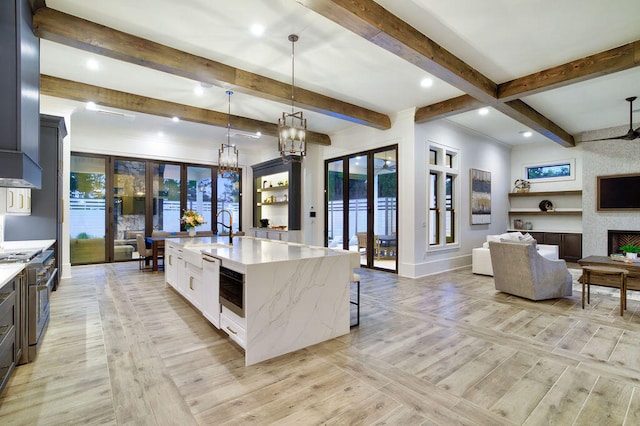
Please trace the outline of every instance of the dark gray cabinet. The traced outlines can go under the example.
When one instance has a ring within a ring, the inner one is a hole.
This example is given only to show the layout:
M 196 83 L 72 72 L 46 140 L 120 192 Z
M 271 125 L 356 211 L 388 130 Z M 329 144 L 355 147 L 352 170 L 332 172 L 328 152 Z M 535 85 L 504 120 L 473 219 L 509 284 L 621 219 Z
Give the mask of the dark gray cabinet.
M 42 189 L 31 189 L 31 216 L 6 216 L 5 237 L 6 241 L 56 239 L 55 254 L 58 270 L 61 271 L 61 254 L 59 245 L 62 229 L 63 172 L 62 166 L 63 156 L 63 139 L 67 134 L 64 118 L 55 116 L 40 115 L 40 154 L 42 170 Z M 57 275 L 53 288 L 57 289 L 58 279 Z
M 16 348 L 16 326 L 17 316 L 16 293 L 18 286 L 19 278 L 13 278 L 0 287 L 0 393 L 3 391 L 8 381 L 16 366 L 17 353 Z
M 39 60 L 39 40 L 33 32 L 31 7 L 28 0 L 6 0 L 0 2 L 0 85 L 0 127 L 2 134 L 0 141 L 0 181 L 9 186 L 40 187 L 42 178 L 39 165 L 39 135 L 38 131 L 40 71 Z

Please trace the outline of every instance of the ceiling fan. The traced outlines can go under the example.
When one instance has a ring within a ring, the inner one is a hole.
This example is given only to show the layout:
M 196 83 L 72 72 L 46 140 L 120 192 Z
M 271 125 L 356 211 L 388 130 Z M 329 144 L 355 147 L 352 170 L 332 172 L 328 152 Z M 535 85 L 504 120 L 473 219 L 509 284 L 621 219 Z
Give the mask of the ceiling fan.
M 638 98 L 635 96 L 626 98 L 626 101 L 629 102 L 629 109 L 630 113 L 629 114 L 630 126 L 628 132 L 624 135 L 613 137 L 584 141 L 582 142 L 587 142 L 609 140 L 632 140 L 636 139 L 640 137 L 640 127 L 634 130 L 632 126 L 633 106 L 633 102 Z
M 374 169 L 375 173 L 388 173 L 396 171 L 396 162 L 388 159 L 376 158 L 374 160 Z

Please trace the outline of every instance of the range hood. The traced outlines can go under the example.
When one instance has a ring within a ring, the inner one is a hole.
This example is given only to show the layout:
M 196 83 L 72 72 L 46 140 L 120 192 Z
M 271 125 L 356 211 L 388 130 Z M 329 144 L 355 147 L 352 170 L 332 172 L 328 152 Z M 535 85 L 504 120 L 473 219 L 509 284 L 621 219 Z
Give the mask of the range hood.
M 1 0 L 0 5 L 0 70 L 0 147 L 0 186 L 40 188 L 42 175 L 39 163 L 39 128 L 40 43 L 33 31 L 32 11 L 28 0 Z
M 22 152 L 4 150 L 0 150 L 0 187 L 27 187 L 40 189 L 42 184 L 41 179 L 42 171 L 41 167 L 26 154 Z

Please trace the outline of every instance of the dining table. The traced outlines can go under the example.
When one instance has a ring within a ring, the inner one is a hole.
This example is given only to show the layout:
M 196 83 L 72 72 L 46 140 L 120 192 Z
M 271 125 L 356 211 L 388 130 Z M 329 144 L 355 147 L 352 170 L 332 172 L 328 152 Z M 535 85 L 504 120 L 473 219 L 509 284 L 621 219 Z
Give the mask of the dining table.
M 145 240 L 146 244 L 150 245 L 152 249 L 152 272 L 157 274 L 158 270 L 158 261 L 160 254 L 164 254 L 165 240 L 167 238 L 171 238 L 171 236 L 157 236 L 153 237 L 146 237 Z

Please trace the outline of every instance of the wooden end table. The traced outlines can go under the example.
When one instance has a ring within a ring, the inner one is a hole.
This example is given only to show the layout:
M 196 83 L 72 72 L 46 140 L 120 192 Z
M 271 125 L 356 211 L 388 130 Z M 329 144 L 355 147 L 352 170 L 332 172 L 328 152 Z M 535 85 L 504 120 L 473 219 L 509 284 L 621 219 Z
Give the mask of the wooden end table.
M 584 309 L 585 301 L 585 286 L 586 284 L 587 303 L 590 304 L 590 287 L 592 279 L 596 277 L 613 277 L 620 291 L 620 314 L 622 317 L 626 308 L 626 280 L 628 273 L 626 269 L 615 268 L 604 266 L 583 266 L 582 289 L 582 309 Z

